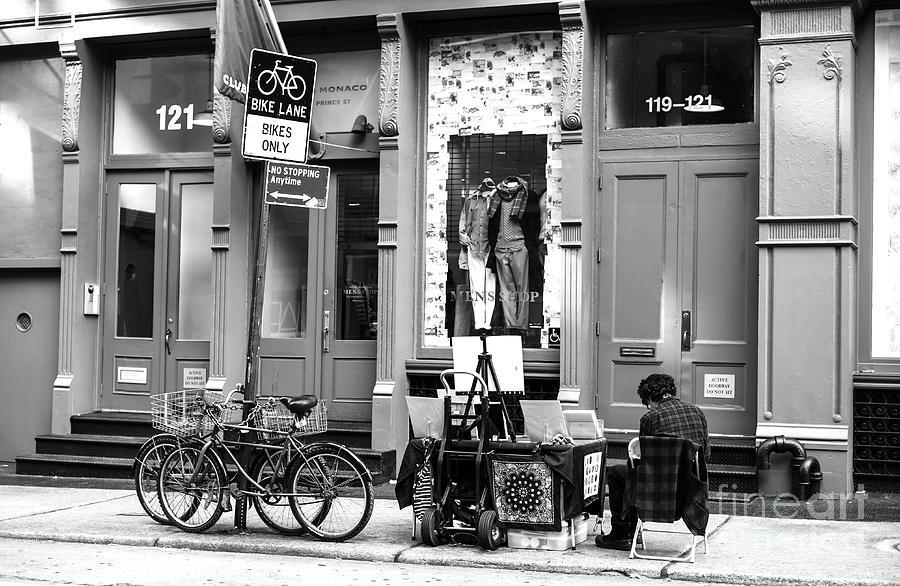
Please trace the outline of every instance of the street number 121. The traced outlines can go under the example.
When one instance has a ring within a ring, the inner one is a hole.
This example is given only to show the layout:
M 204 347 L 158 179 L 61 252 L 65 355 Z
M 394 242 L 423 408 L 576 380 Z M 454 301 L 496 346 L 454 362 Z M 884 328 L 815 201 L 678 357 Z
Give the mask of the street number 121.
M 186 129 L 193 129 L 194 123 L 194 105 L 191 104 L 183 108 L 179 105 L 175 104 L 168 106 L 164 104 L 159 107 L 155 112 L 159 117 L 159 130 L 181 130 L 182 126 L 180 120 L 184 115 Z M 166 111 L 168 107 L 168 124 L 166 121 Z

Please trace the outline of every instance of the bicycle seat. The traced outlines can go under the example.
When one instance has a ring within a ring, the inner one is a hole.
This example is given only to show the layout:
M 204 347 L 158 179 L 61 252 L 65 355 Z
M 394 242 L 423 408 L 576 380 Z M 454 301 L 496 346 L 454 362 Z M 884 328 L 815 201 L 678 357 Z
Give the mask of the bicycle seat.
M 318 402 L 318 398 L 313 395 L 304 395 L 296 397 L 280 397 L 280 402 L 291 412 L 298 415 L 303 415 L 316 406 Z

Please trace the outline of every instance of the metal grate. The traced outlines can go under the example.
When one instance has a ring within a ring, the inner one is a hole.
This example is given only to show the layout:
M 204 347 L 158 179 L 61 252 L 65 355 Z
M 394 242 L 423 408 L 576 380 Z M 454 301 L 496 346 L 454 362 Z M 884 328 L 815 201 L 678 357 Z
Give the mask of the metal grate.
M 510 176 L 519 176 L 528 184 L 529 196 L 523 223 L 528 251 L 536 251 L 539 245 L 537 239 L 540 229 L 539 195 L 546 190 L 547 135 L 531 135 L 519 133 L 512 133 L 505 135 L 479 134 L 450 137 L 448 148 L 450 158 L 447 182 L 447 196 L 448 292 L 457 292 L 457 285 L 466 286 L 465 274 L 459 268 L 459 246 L 458 223 L 465 195 L 479 186 L 483 179 L 490 177 L 497 183 Z M 531 304 L 529 323 L 538 325 L 537 331 L 529 332 L 523 340 L 525 347 L 540 347 L 540 326 L 543 322 L 541 297 Z M 471 335 L 471 331 L 455 332 L 457 295 L 449 294 L 445 303 L 445 326 L 451 336 Z M 529 267 L 529 290 L 543 294 L 543 274 L 540 263 L 531 260 Z M 497 326 L 502 324 L 502 306 L 497 303 L 492 321 L 496 333 L 502 333 Z
M 32 328 L 33 322 L 32 318 L 30 314 L 26 312 L 22 312 L 17 315 L 16 321 L 16 326 L 17 330 L 23 333 L 28 332 Z
M 854 398 L 854 430 L 853 437 L 854 459 L 854 478 L 858 484 L 865 484 L 868 489 L 875 485 L 884 486 L 893 484 L 893 491 L 900 491 L 900 388 L 856 388 Z

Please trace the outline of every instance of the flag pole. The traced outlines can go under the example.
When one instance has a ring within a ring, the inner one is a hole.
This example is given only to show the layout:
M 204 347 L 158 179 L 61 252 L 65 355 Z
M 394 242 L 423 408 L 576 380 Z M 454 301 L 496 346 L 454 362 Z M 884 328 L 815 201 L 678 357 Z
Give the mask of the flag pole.
M 258 371 L 259 350 L 260 346 L 268 245 L 269 221 L 269 207 L 265 200 L 265 167 L 261 164 L 253 164 L 251 168 L 261 170 L 260 183 L 263 189 L 260 197 L 259 226 L 255 259 L 254 279 L 252 284 L 249 320 L 249 333 L 246 369 L 246 385 L 244 399 L 249 402 L 255 400 L 259 394 L 257 388 L 259 382 Z M 250 534 L 246 524 L 248 503 L 245 494 L 247 487 L 247 479 L 241 474 L 237 474 L 238 494 L 235 505 L 233 534 Z M 265 24 L 280 53 L 287 54 L 287 49 L 269 0 L 255 0 L 265 16 Z M 242 446 L 239 454 L 240 464 L 248 473 L 252 454 L 250 446 Z M 250 407 L 245 403 L 244 410 L 244 419 L 248 416 Z

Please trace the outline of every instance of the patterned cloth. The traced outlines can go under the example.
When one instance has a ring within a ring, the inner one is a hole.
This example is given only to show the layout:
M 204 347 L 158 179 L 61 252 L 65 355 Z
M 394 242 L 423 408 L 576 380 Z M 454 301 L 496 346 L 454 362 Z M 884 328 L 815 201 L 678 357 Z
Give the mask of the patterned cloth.
M 641 454 L 640 463 L 636 467 L 636 485 L 631 496 L 639 518 L 644 521 L 663 522 L 674 522 L 682 517 L 693 534 L 704 535 L 708 521 L 708 511 L 707 507 L 708 487 L 705 459 L 698 453 L 696 444 L 683 438 L 641 435 L 640 440 Z M 695 457 L 699 458 L 699 476 L 694 465 Z
M 497 456 L 491 459 L 491 466 L 494 506 L 500 521 L 509 524 L 524 525 L 539 529 L 559 529 L 560 522 L 559 509 L 559 483 L 554 478 L 552 469 L 545 463 L 539 460 L 514 456 Z
M 657 407 L 642 416 L 640 422 L 640 436 L 669 436 L 685 438 L 692 441 L 697 447 L 701 448 L 705 459 L 709 459 L 710 451 L 708 440 L 708 426 L 704 413 L 698 407 L 682 401 L 676 397 L 669 397 L 661 400 Z
M 511 176 L 504 179 L 497 187 L 497 196 L 492 198 L 489 214 L 492 218 L 500 206 L 501 200 L 506 201 L 512 201 L 512 205 L 509 208 L 509 216 L 520 220 L 525 211 L 528 195 L 527 184 L 521 177 Z

